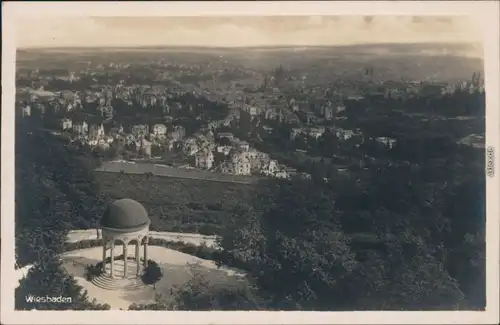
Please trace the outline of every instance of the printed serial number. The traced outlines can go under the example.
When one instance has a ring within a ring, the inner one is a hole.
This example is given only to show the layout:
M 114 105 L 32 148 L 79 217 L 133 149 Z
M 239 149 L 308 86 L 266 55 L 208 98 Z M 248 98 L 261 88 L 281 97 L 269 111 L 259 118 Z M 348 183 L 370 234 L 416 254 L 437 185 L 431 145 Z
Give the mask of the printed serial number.
M 494 149 L 493 147 L 489 147 L 487 148 L 486 157 L 486 172 L 489 177 L 494 177 L 495 171 L 495 154 Z

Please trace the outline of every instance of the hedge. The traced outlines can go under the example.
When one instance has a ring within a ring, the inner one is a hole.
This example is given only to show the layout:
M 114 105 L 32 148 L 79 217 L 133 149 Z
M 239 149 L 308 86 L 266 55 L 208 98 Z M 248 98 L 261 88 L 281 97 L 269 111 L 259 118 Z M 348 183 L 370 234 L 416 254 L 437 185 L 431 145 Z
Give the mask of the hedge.
M 243 270 L 249 268 L 244 262 L 234 258 L 229 254 L 219 249 L 202 245 L 197 245 L 180 241 L 171 241 L 159 238 L 155 238 L 149 237 L 149 245 L 154 246 L 159 246 L 175 250 L 187 254 L 195 256 L 202 259 L 216 261 L 219 266 L 226 266 L 235 267 Z M 64 250 L 66 252 L 76 250 L 102 246 L 103 244 L 102 239 L 88 239 L 73 243 L 65 243 Z M 123 255 L 122 255 L 114 259 L 123 259 Z M 108 257 L 107 262 L 111 259 Z

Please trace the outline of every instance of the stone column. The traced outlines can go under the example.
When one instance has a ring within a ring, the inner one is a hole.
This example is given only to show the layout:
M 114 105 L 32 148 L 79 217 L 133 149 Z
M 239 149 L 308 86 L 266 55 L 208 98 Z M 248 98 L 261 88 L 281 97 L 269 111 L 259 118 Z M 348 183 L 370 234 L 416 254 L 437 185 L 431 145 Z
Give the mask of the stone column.
M 123 242 L 123 252 L 124 272 L 123 279 L 127 278 L 128 274 L 128 243 Z
M 148 241 L 148 237 L 146 237 L 144 244 L 144 266 L 147 267 L 148 254 L 147 253 Z
M 102 260 L 102 269 L 103 273 L 105 273 L 106 267 L 106 243 L 103 239 L 103 243 Z
M 110 273 L 111 278 L 114 278 L 114 251 L 115 245 L 114 240 L 116 239 L 112 238 L 111 246 L 111 250 Z
M 138 240 L 136 244 L 135 250 L 136 258 L 137 268 L 136 272 L 137 276 L 140 276 L 140 265 L 141 267 L 140 258 L 140 240 Z

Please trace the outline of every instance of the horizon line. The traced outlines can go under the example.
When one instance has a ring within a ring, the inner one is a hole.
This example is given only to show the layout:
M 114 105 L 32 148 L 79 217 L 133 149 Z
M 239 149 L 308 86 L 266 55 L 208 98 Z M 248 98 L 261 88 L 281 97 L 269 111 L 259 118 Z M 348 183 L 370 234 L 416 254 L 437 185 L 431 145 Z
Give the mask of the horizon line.
M 220 49 L 250 49 L 273 48 L 318 48 L 341 47 L 370 46 L 408 45 L 461 45 L 482 46 L 482 42 L 478 41 L 427 41 L 423 42 L 379 42 L 381 43 L 376 42 L 345 44 L 306 45 L 296 44 L 270 45 L 266 44 L 260 45 L 249 45 L 245 46 L 229 45 L 219 45 L 215 46 L 201 45 L 160 45 L 162 44 L 154 45 L 91 45 L 87 46 L 83 45 L 77 46 L 41 46 L 17 47 L 16 51 L 37 50 L 70 49 L 126 49 L 149 48 L 185 48 Z

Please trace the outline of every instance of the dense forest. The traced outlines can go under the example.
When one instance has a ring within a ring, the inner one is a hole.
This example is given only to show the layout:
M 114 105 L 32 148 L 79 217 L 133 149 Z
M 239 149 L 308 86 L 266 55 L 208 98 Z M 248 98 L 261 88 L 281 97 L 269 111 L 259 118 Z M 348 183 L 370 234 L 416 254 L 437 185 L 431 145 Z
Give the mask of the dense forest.
M 484 308 L 485 283 L 484 276 L 484 180 L 475 176 L 459 185 L 453 185 L 443 190 L 418 180 L 419 176 L 395 170 L 376 174 L 367 187 L 348 184 L 335 184 L 336 190 L 302 180 L 282 181 L 263 185 L 262 193 L 251 206 L 243 207 L 234 214 L 233 222 L 221 238 L 221 246 L 249 271 L 265 296 L 272 296 L 273 307 L 310 310 L 393 309 L 418 310 L 425 309 Z
M 55 309 L 80 310 L 94 309 L 98 310 L 109 309 L 109 305 L 102 305 L 88 299 L 87 294 L 62 267 L 57 255 L 62 252 L 67 232 L 72 229 L 95 227 L 104 206 L 104 202 L 92 180 L 92 174 L 97 162 L 90 154 L 71 146 L 63 140 L 46 133 L 28 132 L 16 127 L 16 166 L 15 245 L 16 267 L 21 267 L 30 264 L 34 265 L 16 289 L 15 309 L 30 309 L 34 308 L 50 310 Z M 34 304 L 26 301 L 25 296 L 37 296 L 72 297 L 71 304 L 52 303 Z
M 458 145 L 451 137 L 437 137 L 435 131 L 423 130 L 412 140 L 407 136 L 392 150 L 366 145 L 358 150 L 364 150 L 376 159 L 358 170 L 351 170 L 351 177 L 336 177 L 335 181 L 324 183 L 319 176 L 312 179 L 264 180 L 257 184 L 251 199 L 235 204 L 218 227 L 219 242 L 225 253 L 219 262 L 239 267 L 248 272 L 247 282 L 225 288 L 211 287 L 199 279 L 194 279 L 179 291 L 178 309 L 263 309 L 336 310 L 406 310 L 485 309 L 485 194 L 484 151 Z M 18 308 L 30 309 L 21 299 L 26 293 L 47 292 L 70 294 L 75 297 L 73 309 L 104 309 L 108 307 L 90 302 L 71 277 L 62 270 L 55 256 L 62 251 L 65 235 L 71 229 L 95 227 L 107 199 L 94 178 L 93 171 L 98 163 L 98 158 L 84 148 L 80 148 L 47 133 L 26 130 L 18 126 L 16 138 L 16 261 L 18 267 L 33 263 L 35 267 L 17 290 Z M 168 309 L 159 296 L 158 304 L 151 306 L 134 306 L 135 309 Z M 343 144 L 338 144 L 339 149 L 352 151 Z

